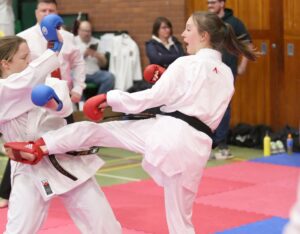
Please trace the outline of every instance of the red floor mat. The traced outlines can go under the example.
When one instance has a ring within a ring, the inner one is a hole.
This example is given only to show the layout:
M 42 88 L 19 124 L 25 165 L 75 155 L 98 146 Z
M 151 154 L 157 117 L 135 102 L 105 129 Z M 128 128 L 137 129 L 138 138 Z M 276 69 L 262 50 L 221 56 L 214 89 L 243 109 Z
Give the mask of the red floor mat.
M 197 234 L 209 234 L 265 219 L 275 215 L 285 217 L 295 196 L 296 183 L 300 169 L 291 167 L 248 162 L 243 162 L 206 169 L 201 183 L 194 210 L 193 222 L 194 222 Z M 124 184 L 103 188 L 109 200 L 118 219 L 123 226 L 124 234 L 163 234 L 168 233 L 165 216 L 163 196 L 163 189 L 159 187 L 151 180 L 146 181 Z M 79 233 L 60 201 L 55 198 L 50 207 L 49 216 L 45 224 L 39 234 L 61 234 L 70 233 L 75 234 Z M 0 209 L 0 234 L 4 231 L 7 209 Z
M 246 224 L 264 220 L 271 217 L 256 213 L 223 208 L 211 206 L 200 204 L 196 204 L 194 208 L 194 212 L 193 221 L 197 234 L 211 234 L 228 229 L 230 229 L 234 227 L 238 227 Z
M 233 190 L 254 185 L 255 183 L 232 181 L 228 180 L 225 178 L 222 179 L 209 177 L 205 174 L 201 181 L 198 196 L 205 196 L 219 193 Z M 123 184 L 116 186 L 103 188 L 104 191 L 118 190 L 122 190 L 123 192 L 130 191 L 136 191 L 137 193 L 157 196 L 162 194 L 163 188 L 156 185 L 154 181 L 150 179 L 142 181 Z M 151 187 L 151 189 L 148 188 Z
M 199 197 L 195 200 L 198 203 L 220 207 L 233 209 L 243 211 L 255 212 L 258 213 L 273 216 L 284 218 L 288 218 L 289 212 L 291 207 L 296 200 L 296 184 L 293 188 L 288 188 L 280 186 L 282 182 L 281 180 L 278 185 L 276 182 L 264 183 L 232 191 L 217 194 L 205 197 Z
M 116 190 L 105 189 L 106 194 L 112 205 L 117 217 L 125 228 L 139 230 L 152 233 L 153 234 L 166 234 L 168 233 L 164 210 L 163 194 L 157 196 L 138 193 L 137 191 L 127 191 L 123 193 L 122 189 L 114 189 Z M 213 233 L 219 231 L 249 223 L 254 222 L 272 217 L 270 216 L 264 215 L 251 212 L 247 212 L 223 208 L 216 207 L 200 204 L 195 204 L 194 211 L 193 221 L 196 229 L 196 233 L 203 234 Z M 151 187 L 149 186 L 147 191 L 151 191 Z M 124 194 L 124 196 L 120 196 L 120 194 Z M 136 184 L 137 188 L 138 184 Z
M 55 199 L 54 198 L 50 207 L 48 217 L 45 223 L 42 228 L 43 229 L 38 232 L 38 234 L 80 234 L 79 230 L 76 227 L 63 206 L 59 199 Z M 7 212 L 7 209 L 0 209 L 0 233 L 4 233 L 5 225 L 7 220 L 6 216 Z M 123 227 L 123 234 L 152 234 L 141 231 L 137 231 L 133 229 L 128 229 Z
M 256 184 L 261 183 L 270 182 L 278 180 L 285 178 L 294 178 L 298 176 L 300 171 L 300 168 L 263 163 L 251 162 L 239 162 L 225 165 L 208 168 L 204 172 L 204 176 L 213 178 L 224 179 L 231 181 L 243 182 Z

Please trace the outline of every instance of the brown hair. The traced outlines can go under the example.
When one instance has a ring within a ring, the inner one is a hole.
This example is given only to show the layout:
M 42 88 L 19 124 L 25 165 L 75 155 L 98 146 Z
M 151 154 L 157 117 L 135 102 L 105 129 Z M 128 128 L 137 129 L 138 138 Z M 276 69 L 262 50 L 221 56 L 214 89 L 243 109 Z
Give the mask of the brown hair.
M 198 27 L 199 33 L 203 32 L 207 32 L 210 36 L 210 41 L 212 48 L 221 51 L 224 47 L 229 52 L 235 55 L 239 55 L 241 54 L 247 58 L 254 61 L 257 57 L 257 53 L 250 49 L 247 44 L 246 41 L 242 41 L 237 38 L 232 28 L 229 24 L 223 22 L 215 13 L 205 12 L 196 12 L 192 14 L 192 18 Z
M 11 61 L 13 57 L 17 52 L 19 48 L 20 44 L 22 44 L 24 41 L 26 44 L 26 40 L 20 37 L 16 36 L 5 36 L 0 38 L 0 63 L 2 60 Z M 0 77 L 2 76 L 1 63 L 0 65 Z
M 165 17 L 160 17 L 156 18 L 153 24 L 152 33 L 154 35 L 158 37 L 158 34 L 161 24 L 164 23 L 169 27 L 171 31 L 171 35 L 173 34 L 172 25 L 171 21 Z

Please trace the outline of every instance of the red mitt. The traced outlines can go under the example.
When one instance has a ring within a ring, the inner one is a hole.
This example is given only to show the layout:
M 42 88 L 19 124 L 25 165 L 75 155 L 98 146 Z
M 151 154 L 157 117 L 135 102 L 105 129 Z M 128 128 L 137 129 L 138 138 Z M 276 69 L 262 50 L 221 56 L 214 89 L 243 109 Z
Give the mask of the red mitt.
M 88 99 L 85 103 L 83 107 L 83 111 L 84 113 L 90 120 L 95 121 L 99 121 L 103 119 L 103 109 L 99 108 L 99 105 L 105 102 L 106 102 L 106 94 L 100 94 L 98 95 L 97 95 Z
M 44 139 L 40 138 L 34 142 L 9 142 L 4 144 L 4 146 L 8 155 L 8 157 L 12 160 L 23 163 L 33 165 L 37 164 L 47 153 L 44 153 L 41 147 L 45 145 Z
M 156 82 L 159 79 L 166 69 L 163 67 L 159 65 L 155 64 L 149 64 L 144 70 L 144 79 L 148 82 L 152 84 Z M 155 76 L 157 73 L 157 78 L 155 78 Z

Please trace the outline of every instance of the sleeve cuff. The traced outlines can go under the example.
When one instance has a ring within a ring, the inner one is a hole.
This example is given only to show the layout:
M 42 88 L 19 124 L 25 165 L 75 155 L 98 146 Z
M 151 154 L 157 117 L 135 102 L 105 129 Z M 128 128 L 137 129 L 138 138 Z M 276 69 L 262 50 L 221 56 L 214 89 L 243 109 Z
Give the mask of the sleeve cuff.
M 83 88 L 81 87 L 77 86 L 75 87 L 74 88 L 73 86 L 72 91 L 77 93 L 82 96 L 83 90 Z
M 54 144 L 53 139 L 56 139 L 52 136 L 51 132 L 49 132 L 44 135 L 42 137 L 46 145 L 47 149 L 49 153 L 49 155 L 54 154 L 55 154 L 55 142 Z
M 107 93 L 107 104 L 111 107 L 113 111 L 118 111 L 117 108 L 118 110 L 117 106 L 118 108 L 119 98 L 120 100 L 119 95 L 120 91 L 118 90 L 112 90 Z

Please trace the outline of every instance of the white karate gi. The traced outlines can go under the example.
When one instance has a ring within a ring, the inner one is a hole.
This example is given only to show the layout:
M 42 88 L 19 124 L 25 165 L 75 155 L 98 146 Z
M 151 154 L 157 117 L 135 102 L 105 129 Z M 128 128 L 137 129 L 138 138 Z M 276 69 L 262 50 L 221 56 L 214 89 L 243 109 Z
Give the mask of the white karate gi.
M 140 57 L 139 49 L 137 43 L 127 34 L 123 33 L 122 35 L 115 36 L 112 40 L 112 49 L 110 57 L 109 66 L 109 71 L 114 74 L 116 78 L 115 83 L 115 89 L 118 89 L 124 91 L 128 89 L 133 86 L 133 81 L 137 81 L 142 80 L 142 75 Z
M 119 224 L 116 220 L 110 207 L 104 195 L 93 177 L 96 172 L 104 163 L 97 155 L 91 155 L 74 158 L 66 155 L 57 155 L 56 158 L 63 168 L 78 178 L 78 180 L 74 181 L 58 172 L 50 162 L 48 157 L 44 157 L 37 165 L 29 165 L 11 161 L 11 167 L 12 189 L 9 201 L 8 221 L 5 234 L 34 234 L 39 230 L 46 216 L 50 201 L 54 196 L 59 195 L 62 199 L 67 209 L 75 223 L 82 233 L 105 233 L 109 234 L 114 233 L 121 233 L 121 229 Z M 72 105 L 68 93 L 68 89 L 66 81 L 50 78 L 46 79 L 46 84 L 53 87 L 59 98 L 63 101 L 64 107 L 60 112 L 50 111 L 44 108 L 36 107 L 31 101 L 31 89 L 38 84 L 44 83 L 48 73 L 60 66 L 56 55 L 49 49 L 40 57 L 32 62 L 25 70 L 20 73 L 15 73 L 4 79 L 0 79 L 0 129 L 6 142 L 11 141 L 33 141 L 49 130 L 57 129 L 66 125 L 66 121 L 62 118 L 72 113 Z
M 88 147 L 94 145 L 123 148 L 144 154 L 142 166 L 158 184 L 164 187 L 165 195 L 165 203 L 169 232 L 173 234 L 191 234 L 195 232 L 191 219 L 193 205 L 203 171 L 211 151 L 212 140 L 204 133 L 197 130 L 184 121 L 173 117 L 158 114 L 155 118 L 140 120 L 118 121 L 100 123 L 100 124 L 85 122 L 76 123 L 55 131 L 46 133 L 43 137 L 50 153 L 60 153 L 77 149 L 78 145 L 82 147 Z M 162 111 L 167 112 L 179 111 L 187 115 L 196 117 L 201 120 L 213 130 L 217 128 L 234 92 L 233 77 L 231 69 L 221 62 L 221 55 L 218 51 L 210 49 L 202 49 L 195 55 L 187 56 L 179 58 L 169 67 L 155 85 L 150 89 L 130 94 L 116 89 L 107 93 L 107 101 L 114 111 L 128 113 L 138 113 L 149 108 L 160 106 Z M 69 141 L 71 134 L 74 141 Z
M 58 58 L 59 58 L 61 76 L 62 80 L 66 80 L 68 84 L 69 89 L 81 95 L 83 91 L 86 86 L 85 81 L 85 63 L 82 55 L 79 50 L 76 46 L 74 36 L 70 33 L 64 30 L 60 30 L 60 33 L 63 39 L 63 45 Z M 30 49 L 32 59 L 35 59 L 41 55 L 47 48 L 47 41 L 43 36 L 39 24 L 36 25 L 16 35 L 26 39 L 27 42 Z
M 290 218 L 288 223 L 285 227 L 283 233 L 286 234 L 299 234 L 300 232 L 300 179 L 298 183 L 297 200 L 291 209 L 290 214 Z
M 15 30 L 13 29 L 15 28 L 14 21 L 14 15 L 12 7 L 12 0 L 0 0 L 0 30 L 3 34 L 4 32 L 4 36 L 14 35 L 15 34 Z

